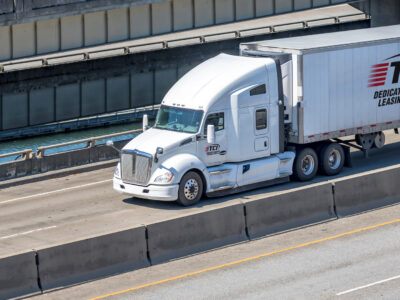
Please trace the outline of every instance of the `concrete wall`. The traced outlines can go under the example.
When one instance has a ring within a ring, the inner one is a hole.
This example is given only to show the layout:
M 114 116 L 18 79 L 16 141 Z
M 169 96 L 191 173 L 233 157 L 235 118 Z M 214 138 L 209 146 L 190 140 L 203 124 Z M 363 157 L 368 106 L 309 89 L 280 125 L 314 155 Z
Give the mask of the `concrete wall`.
M 83 80 L 70 84 L 64 84 L 51 87 L 36 88 L 27 92 L 5 93 L 0 98 L 0 130 L 9 130 L 53 122 L 66 120 L 135 108 L 152 105 L 160 103 L 167 91 L 176 82 L 178 69 L 174 68 L 162 69 L 141 73 L 125 73 L 119 76 L 90 80 Z
M 400 1 L 396 0 L 371 0 L 371 25 L 372 27 L 392 25 L 399 24 L 400 22 Z
M 25 4 L 31 3 L 23 9 L 31 7 L 39 17 L 41 10 L 47 19 L 28 22 L 29 16 L 20 20 L 23 24 L 4 25 L 0 27 L 0 61 L 77 48 L 102 44 L 194 28 L 219 24 L 305 9 L 339 3 L 348 2 L 348 0 L 202 0 L 129 1 L 121 4 L 120 0 L 115 1 L 115 7 L 123 6 L 119 8 L 96 11 L 108 6 L 93 7 L 94 12 L 80 14 L 79 10 L 74 10 L 81 1 L 55 1 L 46 0 L 40 1 L 24 0 Z M 5 2 L 3 16 L 0 9 L 0 25 L 1 18 L 7 15 L 13 5 L 12 0 Z M 61 15 L 64 11 L 74 15 L 56 17 L 50 11 L 51 7 Z M 95 2 L 105 2 L 100 0 L 91 2 L 81 8 L 90 7 Z M 151 4 L 142 5 L 142 2 L 155 2 Z M 18 4 L 23 0 L 17 0 Z M 136 5 L 130 7 L 126 5 Z M 71 10 L 66 10 L 68 6 Z

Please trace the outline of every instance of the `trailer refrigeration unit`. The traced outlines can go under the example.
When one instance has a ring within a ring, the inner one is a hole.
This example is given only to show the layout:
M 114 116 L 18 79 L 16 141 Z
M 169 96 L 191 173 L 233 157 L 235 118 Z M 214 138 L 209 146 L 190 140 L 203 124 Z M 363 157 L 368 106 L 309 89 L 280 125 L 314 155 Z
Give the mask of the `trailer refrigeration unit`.
M 301 181 L 312 180 L 318 170 L 327 175 L 339 174 L 345 161 L 344 143 L 355 145 L 365 152 L 373 147 L 382 148 L 385 140 L 383 130 L 400 128 L 400 26 L 384 27 L 249 43 L 240 45 L 240 56 L 221 54 L 200 64 L 185 75 L 171 88 L 162 101 L 154 127 L 149 128 L 144 120 L 144 132 L 132 140 L 122 149 L 120 161 L 114 173 L 114 189 L 140 198 L 171 201 L 177 200 L 181 205 L 191 205 L 197 203 L 203 195 L 212 196 L 225 194 L 287 181 L 291 176 Z M 353 136 L 352 144 L 339 138 Z

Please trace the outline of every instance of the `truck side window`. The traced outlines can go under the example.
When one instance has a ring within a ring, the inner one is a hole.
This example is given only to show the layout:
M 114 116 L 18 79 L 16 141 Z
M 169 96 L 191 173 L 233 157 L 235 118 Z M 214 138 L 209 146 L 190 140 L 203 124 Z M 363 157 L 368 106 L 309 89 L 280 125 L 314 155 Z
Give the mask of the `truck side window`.
M 207 135 L 207 126 L 210 125 L 214 125 L 215 129 L 215 132 L 219 131 L 224 129 L 224 113 L 222 112 L 223 113 L 218 113 L 210 114 L 207 118 L 205 124 L 205 135 Z
M 256 130 L 261 130 L 267 128 L 267 110 L 265 109 L 259 109 L 257 110 L 256 111 Z

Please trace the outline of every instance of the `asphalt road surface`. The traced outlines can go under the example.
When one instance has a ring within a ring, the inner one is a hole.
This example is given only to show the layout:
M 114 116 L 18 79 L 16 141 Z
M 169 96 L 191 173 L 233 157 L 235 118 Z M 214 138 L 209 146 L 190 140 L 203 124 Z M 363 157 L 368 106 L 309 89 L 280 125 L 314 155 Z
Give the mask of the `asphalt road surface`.
M 160 202 L 136 199 L 116 193 L 112 188 L 113 167 L 94 171 L 25 184 L 19 184 L 17 179 L 14 186 L 2 188 L 0 182 L 0 257 L 11 255 L 30 249 L 37 249 L 85 238 L 98 234 L 103 234 L 131 227 L 140 224 L 147 224 L 175 217 L 196 213 L 210 208 L 223 206 L 238 202 L 244 198 L 248 199 L 318 182 L 328 181 L 333 178 L 320 176 L 307 183 L 292 182 L 268 188 L 260 189 L 223 198 L 205 199 L 195 207 L 183 208 L 172 202 Z M 400 136 L 392 134 L 387 135 L 388 144 L 382 149 L 372 151 L 369 159 L 364 159 L 361 152 L 352 152 L 354 168 L 345 168 L 338 177 L 342 177 L 392 165 L 400 164 Z
M 95 281 L 34 297 L 34 299 L 165 299 L 400 299 L 400 204 L 335 221 L 312 226 L 192 256 L 167 263 Z

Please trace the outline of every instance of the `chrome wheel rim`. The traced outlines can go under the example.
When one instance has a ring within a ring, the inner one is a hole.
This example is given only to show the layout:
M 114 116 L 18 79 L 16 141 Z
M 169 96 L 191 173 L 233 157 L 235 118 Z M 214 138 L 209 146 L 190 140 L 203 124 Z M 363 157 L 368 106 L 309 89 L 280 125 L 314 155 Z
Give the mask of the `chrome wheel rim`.
M 341 162 L 341 156 L 339 151 L 335 149 L 331 151 L 328 158 L 329 167 L 332 169 L 336 169 L 340 166 Z
M 193 200 L 197 197 L 199 190 L 199 186 L 197 181 L 193 179 L 190 179 L 186 181 L 184 188 L 184 194 L 187 200 Z
M 312 174 L 313 170 L 314 172 L 315 163 L 314 159 L 312 155 L 307 155 L 303 158 L 301 166 L 303 174 L 308 175 Z

